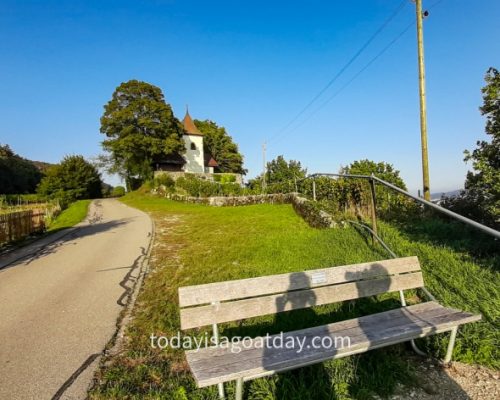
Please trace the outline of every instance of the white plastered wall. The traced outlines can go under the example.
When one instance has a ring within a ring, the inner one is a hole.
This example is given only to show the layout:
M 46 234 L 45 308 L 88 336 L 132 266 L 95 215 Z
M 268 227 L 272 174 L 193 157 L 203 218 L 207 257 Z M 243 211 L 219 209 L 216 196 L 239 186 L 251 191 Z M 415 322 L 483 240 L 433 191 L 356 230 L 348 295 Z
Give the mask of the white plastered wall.
M 204 164 L 203 137 L 198 135 L 183 135 L 186 151 L 183 155 L 187 163 L 184 166 L 184 171 L 190 173 L 205 173 Z M 194 143 L 196 149 L 194 150 L 191 149 L 191 144 Z

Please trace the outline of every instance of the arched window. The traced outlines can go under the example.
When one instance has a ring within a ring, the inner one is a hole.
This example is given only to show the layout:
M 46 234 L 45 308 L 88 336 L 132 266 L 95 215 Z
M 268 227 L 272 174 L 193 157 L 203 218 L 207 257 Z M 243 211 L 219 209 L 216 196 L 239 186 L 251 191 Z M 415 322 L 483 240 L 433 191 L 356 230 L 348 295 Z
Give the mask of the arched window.
M 191 143 L 190 147 L 192 151 L 193 150 L 196 150 L 196 146 L 195 143 Z

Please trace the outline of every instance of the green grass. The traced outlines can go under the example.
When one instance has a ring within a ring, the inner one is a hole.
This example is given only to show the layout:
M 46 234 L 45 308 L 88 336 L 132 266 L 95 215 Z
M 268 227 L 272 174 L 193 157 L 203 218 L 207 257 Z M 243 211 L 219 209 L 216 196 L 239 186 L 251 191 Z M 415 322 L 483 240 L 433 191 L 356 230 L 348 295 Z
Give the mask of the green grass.
M 483 314 L 483 322 L 466 325 L 460 328 L 454 355 L 454 360 L 485 365 L 496 369 L 500 369 L 500 353 L 499 349 L 500 337 L 499 323 L 500 319 L 500 252 L 491 252 L 481 257 L 475 255 L 475 251 L 465 251 L 479 247 L 474 243 L 461 243 L 458 238 L 452 242 L 447 243 L 456 233 L 448 232 L 447 236 L 441 236 L 443 244 L 439 246 L 434 230 L 447 234 L 447 222 L 438 221 L 425 221 L 412 229 L 402 230 L 388 224 L 381 224 L 382 238 L 399 256 L 417 255 L 422 265 L 426 286 L 443 305 Z M 446 346 L 446 335 L 437 335 L 425 340 L 427 349 L 436 356 L 443 356 Z M 492 240 L 478 235 L 476 240 Z M 429 234 L 424 235 L 422 230 L 427 226 Z M 484 249 L 490 245 L 483 243 Z
M 79 200 L 69 205 L 69 207 L 64 210 L 50 223 L 47 231 L 52 232 L 73 226 L 84 220 L 87 214 L 88 208 L 91 200 Z
M 149 335 L 175 335 L 179 329 L 179 312 L 177 302 L 177 287 L 189 285 L 385 259 L 388 255 L 380 248 L 373 248 L 369 239 L 352 228 L 320 230 L 311 228 L 287 205 L 261 205 L 229 208 L 218 208 L 180 203 L 133 193 L 121 199 L 127 204 L 149 212 L 155 220 L 157 236 L 151 262 L 151 270 L 139 295 L 133 319 L 128 327 L 126 351 L 113 359 L 111 363 L 100 371 L 99 383 L 90 394 L 92 399 L 217 399 L 216 388 L 197 390 L 181 351 L 150 349 Z M 498 274 L 485 266 L 477 264 L 468 255 L 421 241 L 415 242 L 391 225 L 381 224 L 381 230 L 389 243 L 399 255 L 418 255 L 423 265 L 426 280 L 439 299 L 454 307 L 484 312 L 486 321 L 464 329 L 458 339 L 455 359 L 493 366 L 498 361 L 492 341 L 499 336 L 494 326 L 500 307 L 498 296 Z M 416 383 L 406 345 L 402 344 L 253 381 L 245 384 L 245 399 L 367 399 L 376 394 L 383 396 L 390 394 L 398 382 L 410 385 Z M 313 326 L 398 307 L 397 296 L 390 294 L 352 302 L 322 306 L 313 309 L 251 319 L 240 323 L 221 324 L 221 335 L 230 336 L 257 335 Z M 442 357 L 447 335 L 439 335 L 443 338 L 427 340 L 423 344 L 434 354 Z M 193 335 L 203 335 L 208 329 L 188 332 Z M 232 396 L 233 386 L 227 385 L 228 396 Z

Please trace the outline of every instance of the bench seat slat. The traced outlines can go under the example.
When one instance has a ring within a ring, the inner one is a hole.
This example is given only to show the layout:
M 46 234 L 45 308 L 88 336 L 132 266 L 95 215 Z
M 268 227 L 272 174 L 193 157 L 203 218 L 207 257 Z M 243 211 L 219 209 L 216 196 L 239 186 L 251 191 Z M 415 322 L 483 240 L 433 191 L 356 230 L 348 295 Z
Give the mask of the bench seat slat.
M 372 278 L 377 276 L 397 274 L 422 270 L 416 256 L 373 262 L 311 270 L 297 273 L 290 273 L 214 283 L 183 287 L 179 288 L 179 307 L 186 307 L 196 305 L 206 304 L 217 301 L 225 301 L 276 293 L 315 287 L 319 286 L 350 282 L 358 280 Z M 324 275 L 324 279 L 315 281 L 314 276 Z
M 429 302 L 318 327 L 287 333 L 283 337 L 295 336 L 306 340 L 305 345 L 310 345 L 313 337 L 317 336 L 322 337 L 349 336 L 351 340 L 351 347 L 342 349 L 321 349 L 306 348 L 298 354 L 297 349 L 277 348 L 254 348 L 244 349 L 238 354 L 233 353 L 230 349 L 223 349 L 214 347 L 193 351 L 186 352 L 188 362 L 199 387 L 203 387 L 222 382 L 230 381 L 241 377 L 249 379 L 319 362 L 333 358 L 338 358 L 391 344 L 396 343 L 445 331 L 462 324 L 479 320 L 481 316 L 443 307 L 434 302 Z
M 410 312 L 413 316 L 418 317 L 425 313 L 426 317 L 433 315 L 442 313 L 446 309 L 437 302 L 423 302 L 406 308 L 404 312 L 399 308 L 376 314 L 366 316 L 363 320 L 363 327 L 366 328 L 376 327 L 381 324 L 388 326 L 398 324 L 398 320 L 402 318 L 407 318 L 406 315 Z M 209 352 L 208 348 L 201 351 L 187 350 L 185 354 L 189 356 L 190 363 L 194 365 L 200 361 L 211 359 L 215 366 L 218 364 L 217 357 L 222 356 L 226 358 L 221 363 L 228 363 L 229 357 L 225 348 L 215 347 L 211 347 Z M 328 332 L 340 335 L 344 333 L 360 326 L 360 318 L 352 318 L 354 319 L 345 320 L 326 325 Z M 311 327 L 297 331 L 284 332 L 284 337 L 295 336 L 299 331 L 302 336 L 309 336 L 317 334 L 317 327 Z M 245 352 L 247 358 L 250 350 L 245 350 Z
M 300 290 L 283 294 L 277 294 L 234 301 L 226 303 L 221 303 L 216 306 L 210 305 L 181 309 L 180 313 L 182 330 L 216 323 L 220 323 L 305 308 L 385 293 L 416 288 L 424 286 L 422 272 L 413 272 L 379 279 L 372 279 L 330 286 L 326 286 L 305 290 Z
M 416 326 L 422 328 L 428 327 L 429 323 L 435 324 L 450 318 L 450 313 L 445 310 L 435 309 L 422 320 L 417 320 L 413 322 L 403 320 L 406 318 L 397 318 L 384 325 L 383 330 L 379 332 L 378 327 L 361 325 L 340 331 L 333 327 L 327 325 L 316 327 L 316 332 L 310 332 L 306 335 L 301 332 L 294 334 L 304 340 L 306 345 L 311 344 L 313 337 L 317 336 L 322 337 L 328 336 L 333 337 L 349 337 L 352 345 L 351 349 L 356 349 L 359 344 L 363 345 L 367 342 L 374 343 L 378 340 L 393 338 L 395 334 L 398 335 L 409 330 L 414 330 Z M 202 361 L 198 358 L 194 361 L 190 360 L 190 366 L 202 375 L 206 369 L 210 373 L 214 373 L 214 371 L 231 369 L 233 365 L 241 368 L 241 357 L 244 357 L 247 365 L 252 365 L 259 362 L 263 357 L 263 351 L 259 348 L 251 348 L 238 354 L 226 351 L 214 357 L 209 364 L 205 357 Z M 286 349 L 269 349 L 264 352 L 266 370 L 277 363 L 280 364 L 285 361 L 299 360 L 304 357 L 309 359 L 313 358 L 317 355 L 321 356 L 326 351 L 330 349 L 315 349 L 311 347 L 308 351 L 302 354 L 293 352 Z M 334 351 L 332 354 L 342 356 L 348 349 Z

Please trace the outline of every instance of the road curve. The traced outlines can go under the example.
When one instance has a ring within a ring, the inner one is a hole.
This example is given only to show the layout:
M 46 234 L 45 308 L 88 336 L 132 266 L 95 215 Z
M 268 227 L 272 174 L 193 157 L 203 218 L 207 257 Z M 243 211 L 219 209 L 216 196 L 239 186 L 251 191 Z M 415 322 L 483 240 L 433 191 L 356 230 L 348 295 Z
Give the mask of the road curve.
M 93 201 L 86 222 L 66 235 L 26 258 L 16 261 L 0 270 L 0 399 L 80 399 L 85 397 L 101 352 L 116 330 L 116 321 L 140 269 L 151 239 L 152 224 L 148 215 L 112 199 Z

